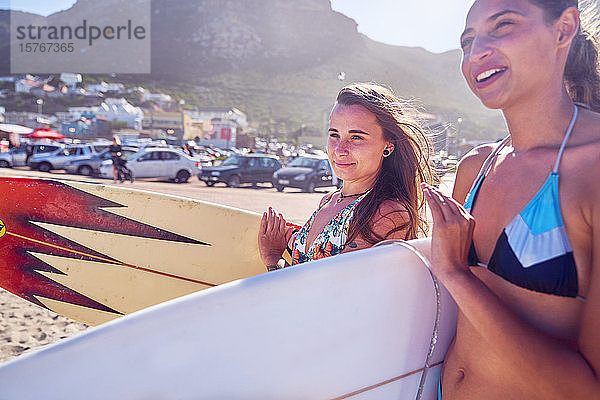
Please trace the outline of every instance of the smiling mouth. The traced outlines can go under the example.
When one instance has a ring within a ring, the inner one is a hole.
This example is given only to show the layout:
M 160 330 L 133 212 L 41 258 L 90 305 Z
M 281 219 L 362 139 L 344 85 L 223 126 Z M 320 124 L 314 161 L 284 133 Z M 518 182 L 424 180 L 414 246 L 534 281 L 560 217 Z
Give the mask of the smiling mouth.
M 496 69 L 491 69 L 483 72 L 478 75 L 477 75 L 476 79 L 477 83 L 482 83 L 490 79 L 500 73 L 504 72 L 508 68 L 494 68 Z

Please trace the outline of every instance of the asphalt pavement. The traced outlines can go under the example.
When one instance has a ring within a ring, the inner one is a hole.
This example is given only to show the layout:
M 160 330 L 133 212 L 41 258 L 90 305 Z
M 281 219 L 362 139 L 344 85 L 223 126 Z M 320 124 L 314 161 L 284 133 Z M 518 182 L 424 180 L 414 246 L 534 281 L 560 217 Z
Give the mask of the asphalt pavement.
M 260 213 L 272 207 L 279 212 L 282 212 L 288 221 L 301 225 L 309 218 L 318 205 L 322 197 L 335 187 L 320 188 L 314 193 L 304 193 L 299 189 L 287 188 L 282 192 L 278 192 L 268 184 L 259 184 L 254 188 L 250 185 L 244 185 L 238 188 L 230 188 L 223 184 L 217 184 L 212 187 L 208 187 L 195 176 L 191 177 L 188 183 L 177 183 L 149 179 L 137 180 L 133 183 L 115 183 L 111 180 L 67 174 L 62 171 L 55 171 L 47 173 L 30 170 L 24 166 L 15 168 L 0 168 L 0 176 L 18 176 L 40 178 L 81 181 L 109 185 L 115 185 L 149 191 L 207 201 Z M 454 179 L 454 174 L 446 174 L 442 179 L 441 187 L 444 192 L 450 193 Z

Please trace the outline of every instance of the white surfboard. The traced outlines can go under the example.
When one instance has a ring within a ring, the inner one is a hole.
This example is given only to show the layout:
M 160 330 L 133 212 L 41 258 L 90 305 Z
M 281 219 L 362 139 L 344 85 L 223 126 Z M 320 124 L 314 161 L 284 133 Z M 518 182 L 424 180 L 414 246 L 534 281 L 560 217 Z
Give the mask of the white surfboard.
M 128 315 L 36 352 L 22 356 L 0 367 L 0 399 L 331 399 L 416 399 L 420 390 L 423 399 L 434 399 L 443 359 L 455 332 L 457 309 L 444 287 L 436 291 L 436 285 L 420 254 L 406 244 L 387 244 L 233 282 L 199 292 Z

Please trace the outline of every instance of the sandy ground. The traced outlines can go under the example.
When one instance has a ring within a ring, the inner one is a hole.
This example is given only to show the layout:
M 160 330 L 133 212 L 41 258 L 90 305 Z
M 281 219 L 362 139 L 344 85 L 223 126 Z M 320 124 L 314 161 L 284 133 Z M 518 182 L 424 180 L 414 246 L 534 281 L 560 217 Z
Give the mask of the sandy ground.
M 5 362 L 27 351 L 32 350 L 71 336 L 88 328 L 86 325 L 79 323 L 23 300 L 0 288 L 0 362 Z
M 89 328 L 85 325 L 54 313 L 30 303 L 0 288 L 0 363 L 10 360 L 21 354 L 47 345 L 72 336 Z M 300 224 L 308 219 L 322 197 L 326 192 L 326 188 L 319 193 L 302 193 L 293 189 L 287 189 L 283 194 L 265 186 L 258 189 L 217 187 L 209 188 L 195 179 L 190 183 L 181 185 L 163 182 L 137 181 L 133 184 L 135 188 L 183 196 L 208 201 L 262 213 L 269 206 L 273 206 L 285 214 L 288 220 Z M 58 174 L 46 174 L 16 169 L 2 169 L 0 174 L 4 176 L 27 176 L 50 177 L 62 179 L 82 179 L 81 177 Z M 442 187 L 448 193 L 453 182 L 453 176 L 447 175 L 443 178 Z M 86 178 L 86 181 L 108 182 Z

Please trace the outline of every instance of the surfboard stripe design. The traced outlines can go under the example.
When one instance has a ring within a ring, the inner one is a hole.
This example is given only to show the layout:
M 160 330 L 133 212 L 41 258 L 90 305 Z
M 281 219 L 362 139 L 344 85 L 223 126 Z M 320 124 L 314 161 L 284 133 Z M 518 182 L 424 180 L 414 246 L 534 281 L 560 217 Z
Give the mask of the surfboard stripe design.
M 0 273 L 0 286 L 29 301 L 85 323 L 93 325 L 106 321 L 107 314 L 116 317 L 164 301 L 236 279 L 266 272 L 256 252 L 256 237 L 260 216 L 221 206 L 151 193 L 82 183 L 22 178 L 0 178 Z M 226 256 L 238 258 L 242 265 L 238 267 Z M 90 317 L 79 317 L 84 309 L 90 309 Z M 213 264 L 213 260 L 224 260 L 218 269 Z M 198 226 L 205 221 L 209 226 Z M 240 230 L 231 229 L 239 224 Z

